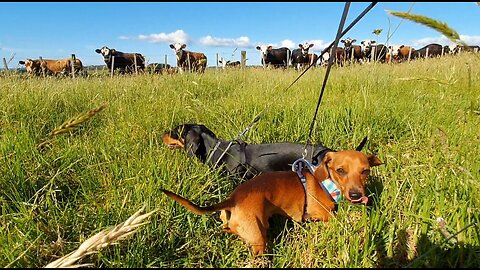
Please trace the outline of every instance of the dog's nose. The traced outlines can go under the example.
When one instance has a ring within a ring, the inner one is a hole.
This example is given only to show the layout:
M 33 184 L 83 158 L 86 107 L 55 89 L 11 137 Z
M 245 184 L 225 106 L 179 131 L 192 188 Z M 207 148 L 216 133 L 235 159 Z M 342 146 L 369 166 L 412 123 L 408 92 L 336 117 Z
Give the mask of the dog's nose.
M 349 196 L 352 201 L 360 199 L 362 196 L 363 195 L 359 192 L 354 190 L 350 190 L 352 191 L 349 191 Z

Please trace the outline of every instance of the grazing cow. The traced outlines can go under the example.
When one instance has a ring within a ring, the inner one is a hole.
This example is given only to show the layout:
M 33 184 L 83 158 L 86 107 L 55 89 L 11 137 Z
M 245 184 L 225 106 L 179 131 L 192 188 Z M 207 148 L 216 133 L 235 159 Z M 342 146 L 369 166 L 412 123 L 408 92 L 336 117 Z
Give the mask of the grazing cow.
M 72 69 L 71 66 L 71 58 L 56 60 L 46 59 L 41 59 L 43 60 L 37 59 L 33 60 L 31 59 L 27 59 L 24 61 L 19 61 L 19 64 L 25 65 L 27 73 L 35 75 L 41 75 L 43 74 L 48 75 L 71 74 Z M 74 72 L 78 73 L 83 70 L 83 65 L 80 59 L 76 58 L 74 64 Z
M 373 53 L 373 60 L 376 61 L 381 62 L 385 62 L 388 49 L 385 45 L 381 44 L 377 44 L 376 41 L 372 40 L 365 40 L 361 42 L 361 46 L 364 57 L 367 61 L 371 60 L 372 56 L 372 51 Z
M 241 62 L 239 61 L 233 61 L 233 62 L 229 60 L 225 61 L 225 59 L 221 58 L 223 59 L 218 60 L 219 64 L 221 64 L 223 69 L 225 69 L 227 67 L 239 67 L 241 66 Z
M 363 55 L 362 47 L 359 45 L 354 45 L 352 44 L 358 40 L 355 39 L 348 38 L 344 40 L 339 41 L 344 44 L 345 58 L 346 61 L 351 61 L 353 56 L 353 61 L 357 61 L 361 63 L 363 63 L 364 53 Z
M 184 70 L 184 69 L 192 71 L 203 72 L 205 71 L 207 64 L 207 57 L 202 53 L 193 52 L 185 50 L 187 44 L 176 43 L 174 44 L 169 44 L 170 48 L 174 50 L 176 56 L 177 62 L 177 66 L 181 74 Z
M 283 47 L 275 49 L 270 45 L 269 46 L 265 45 L 260 45 L 262 46 L 256 46 L 256 49 L 260 51 L 261 53 L 261 61 L 263 66 L 271 65 L 275 67 L 287 67 L 289 62 L 289 59 L 291 55 L 291 52 L 289 48 Z
M 427 57 L 427 48 L 428 50 L 428 57 L 434 57 L 441 56 L 442 54 L 442 49 L 445 50 L 445 49 L 442 45 L 433 43 L 425 46 L 415 51 L 415 58 L 423 58 Z
M 314 44 L 311 44 L 307 42 L 303 43 L 305 44 L 299 44 L 299 48 L 296 49 L 291 52 L 291 62 L 294 68 L 298 70 L 302 67 L 310 64 L 310 59 L 309 54 L 308 52 L 310 48 L 314 46 Z
M 168 64 L 160 63 L 150 63 L 152 64 L 148 64 L 145 70 L 147 72 L 153 74 L 161 74 L 166 70 L 171 68 L 172 67 Z
M 136 65 L 138 71 L 144 71 L 145 67 L 145 58 L 139 53 L 124 53 L 112 48 L 113 49 L 106 47 L 108 46 L 104 46 L 100 49 L 96 49 L 95 52 L 102 55 L 105 63 L 110 72 L 112 71 L 112 60 L 113 62 L 113 70 L 118 69 L 120 73 L 131 73 L 135 72 L 135 61 Z

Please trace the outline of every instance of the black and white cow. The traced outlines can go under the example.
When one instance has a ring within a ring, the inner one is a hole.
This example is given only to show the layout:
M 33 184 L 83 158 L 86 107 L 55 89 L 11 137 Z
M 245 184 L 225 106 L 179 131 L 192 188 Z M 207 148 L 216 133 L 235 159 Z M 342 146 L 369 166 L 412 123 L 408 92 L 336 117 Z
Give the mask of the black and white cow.
M 294 68 L 298 70 L 299 69 L 306 65 L 309 65 L 311 60 L 313 60 L 309 55 L 309 49 L 315 45 L 307 42 L 303 43 L 305 44 L 299 44 L 299 48 L 296 49 L 292 51 L 291 62 Z
M 138 71 L 143 71 L 145 68 L 145 58 L 139 53 L 124 53 L 112 48 L 113 49 L 106 47 L 108 46 L 104 46 L 100 49 L 96 49 L 95 52 L 102 55 L 109 71 L 112 71 L 112 61 L 113 63 L 113 70 L 119 69 L 120 73 L 131 73 L 135 72 L 135 61 L 136 65 Z
M 291 52 L 289 48 L 283 47 L 275 49 L 270 45 L 260 45 L 262 46 L 258 46 L 255 48 L 261 52 L 262 61 L 262 65 L 267 66 L 267 65 L 271 65 L 275 67 L 287 67 L 289 62 L 289 58 L 291 57 Z
M 385 45 L 381 44 L 377 44 L 376 41 L 372 40 L 365 40 L 361 42 L 361 48 L 364 55 L 364 60 L 368 61 L 372 60 L 372 55 L 373 57 L 373 61 L 382 62 L 386 62 L 386 57 L 388 50 L 388 49 Z

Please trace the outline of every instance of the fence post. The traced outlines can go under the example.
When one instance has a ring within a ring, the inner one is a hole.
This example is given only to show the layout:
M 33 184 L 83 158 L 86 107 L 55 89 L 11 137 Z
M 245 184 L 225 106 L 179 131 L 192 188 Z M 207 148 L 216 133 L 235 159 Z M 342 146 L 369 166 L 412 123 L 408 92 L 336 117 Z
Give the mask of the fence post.
M 111 72 L 111 78 L 113 78 L 114 70 L 114 66 L 115 56 L 112 56 Z
M 426 58 L 428 58 L 428 53 L 429 49 L 427 46 L 426 51 L 425 59 Z
M 134 60 L 135 74 L 138 75 L 137 62 L 137 58 L 135 53 L 134 56 Z
M 393 46 L 392 49 L 389 49 L 389 55 L 390 55 L 389 59 L 389 63 L 393 62 L 392 61 L 393 54 L 392 53 Z
M 291 55 L 290 54 L 290 50 L 288 50 L 287 53 L 287 59 L 286 68 L 289 68 L 290 59 Z
M 241 51 L 241 67 L 242 69 L 246 67 L 246 51 Z
M 165 67 L 167 70 L 167 56 L 165 53 Z
M 375 62 L 375 53 L 376 47 L 372 46 L 371 49 L 371 61 Z
M 409 62 L 410 62 L 412 50 L 412 47 L 409 47 L 408 61 Z
M 3 62 L 4 66 L 7 71 L 9 70 L 7 62 L 5 58 L 3 58 Z
M 477 53 L 478 52 L 478 48 L 474 48 L 474 53 Z
M 444 46 L 442 46 L 441 56 L 444 56 Z
M 76 58 L 75 54 L 71 54 L 71 60 L 70 58 L 71 66 L 72 78 L 75 78 L 75 65 L 74 67 L 76 60 Z
M 191 65 L 190 56 L 188 52 L 187 54 L 187 60 L 189 71 L 190 73 L 191 71 Z
M 218 71 L 219 57 L 218 53 L 216 53 L 216 54 L 216 68 Z M 225 61 L 223 58 L 222 62 L 222 66 L 224 61 Z
M 40 67 L 42 71 L 43 77 L 46 77 L 45 67 L 44 69 L 43 64 L 43 59 L 40 55 L 39 57 L 40 61 Z

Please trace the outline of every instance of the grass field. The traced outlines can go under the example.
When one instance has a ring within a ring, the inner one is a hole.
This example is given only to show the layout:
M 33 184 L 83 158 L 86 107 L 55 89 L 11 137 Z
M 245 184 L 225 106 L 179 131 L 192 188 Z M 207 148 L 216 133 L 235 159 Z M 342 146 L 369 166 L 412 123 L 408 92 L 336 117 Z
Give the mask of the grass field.
M 0 267 L 40 267 L 76 249 L 86 239 L 105 228 L 121 223 L 144 205 L 147 211 L 158 210 L 131 237 L 83 258 L 79 263 L 92 263 L 96 267 L 390 267 L 479 267 L 480 260 L 480 61 L 468 53 L 460 55 L 398 64 L 359 65 L 332 69 L 311 140 L 337 150 L 354 148 L 367 134 L 369 139 L 364 152 L 376 154 L 385 163 L 373 169 L 368 186 L 373 205 L 367 207 L 341 202 L 335 218 L 328 222 L 296 223 L 281 217 L 272 218 L 269 234 L 269 254 L 254 260 L 244 242 L 235 236 L 221 232 L 221 222 L 217 214 L 198 216 L 189 212 L 162 193 L 159 188 L 171 190 L 201 205 L 211 204 L 226 198 L 240 181 L 210 168 L 181 151 L 173 151 L 161 144 L 161 133 L 179 124 L 191 122 L 204 124 L 223 139 L 233 140 L 261 111 L 266 113 L 243 139 L 250 143 L 288 141 L 304 143 L 307 139 L 326 68 L 311 69 L 288 91 L 283 90 L 300 74 L 293 70 L 207 70 L 206 74 L 117 76 L 92 76 L 88 78 L 28 78 L 23 75 L 0 75 Z M 72 132 L 51 137 L 42 149 L 38 147 L 54 129 L 73 117 L 98 107 L 106 103 L 105 108 Z M 447 225 L 441 231 L 436 220 L 441 216 Z

